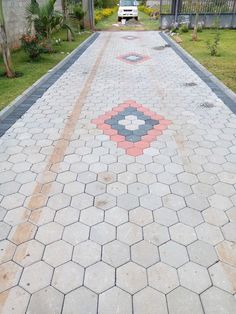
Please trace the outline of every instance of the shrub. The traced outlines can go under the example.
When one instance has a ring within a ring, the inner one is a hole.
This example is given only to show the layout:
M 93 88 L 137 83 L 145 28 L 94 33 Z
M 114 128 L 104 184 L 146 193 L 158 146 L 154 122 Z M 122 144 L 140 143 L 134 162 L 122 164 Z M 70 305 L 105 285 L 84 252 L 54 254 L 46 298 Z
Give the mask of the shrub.
M 179 28 L 180 33 L 187 33 L 189 30 L 188 25 L 186 24 L 182 24 Z
M 213 39 L 213 41 L 208 40 L 207 43 L 207 47 L 209 51 L 211 56 L 217 56 L 218 54 L 218 49 L 220 42 L 220 35 L 219 31 L 217 31 Z
M 37 34 L 37 35 L 24 34 L 21 38 L 21 40 L 22 46 L 26 53 L 28 54 L 29 58 L 33 60 L 39 57 L 43 50 L 41 44 L 42 37 L 41 36 Z
M 103 19 L 108 17 L 114 13 L 116 9 L 117 8 L 107 8 L 103 9 L 99 9 L 95 10 L 95 23 L 97 23 Z
M 139 11 L 143 12 L 148 15 L 151 16 L 157 13 L 158 17 L 159 15 L 159 11 L 157 9 L 148 7 L 143 5 L 141 5 L 138 7 Z

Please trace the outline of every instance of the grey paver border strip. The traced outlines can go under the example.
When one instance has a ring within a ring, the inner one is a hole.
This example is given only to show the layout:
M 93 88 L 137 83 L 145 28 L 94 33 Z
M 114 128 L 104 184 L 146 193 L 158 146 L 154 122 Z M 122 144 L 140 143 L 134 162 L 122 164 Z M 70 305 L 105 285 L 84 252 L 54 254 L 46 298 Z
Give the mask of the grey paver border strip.
M 69 68 L 85 51 L 97 38 L 100 34 L 97 32 L 91 35 L 84 41 L 74 50 L 60 62 L 54 67 L 50 70 L 31 86 L 27 89 L 19 96 L 0 112 L 0 137 L 30 108 L 45 92 L 48 88 L 54 84 Z
M 166 41 L 180 58 L 199 76 L 224 103 L 235 115 L 236 113 L 236 94 L 226 86 L 217 78 L 209 71 L 194 58 L 164 32 L 160 32 L 160 36 Z

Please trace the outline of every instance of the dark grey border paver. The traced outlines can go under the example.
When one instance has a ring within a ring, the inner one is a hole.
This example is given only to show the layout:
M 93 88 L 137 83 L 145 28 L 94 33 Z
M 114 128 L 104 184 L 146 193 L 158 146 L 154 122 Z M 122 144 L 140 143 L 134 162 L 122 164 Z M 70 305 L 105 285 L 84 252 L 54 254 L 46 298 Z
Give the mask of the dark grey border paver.
M 38 81 L 34 84 L 22 95 L 15 100 L 12 104 L 8 106 L 0 112 L 0 137 L 4 135 L 7 130 L 36 102 L 40 98 L 41 98 L 48 88 L 52 86 L 65 72 L 72 64 L 80 58 L 80 57 L 98 37 L 100 33 L 94 33 L 77 48 L 66 58 L 63 60 L 45 75 Z
M 236 95 L 210 72 L 205 68 L 181 47 L 177 44 L 166 34 L 162 32 L 159 32 L 160 36 L 164 39 L 181 59 L 200 77 L 208 86 L 224 103 L 235 115 L 236 113 Z

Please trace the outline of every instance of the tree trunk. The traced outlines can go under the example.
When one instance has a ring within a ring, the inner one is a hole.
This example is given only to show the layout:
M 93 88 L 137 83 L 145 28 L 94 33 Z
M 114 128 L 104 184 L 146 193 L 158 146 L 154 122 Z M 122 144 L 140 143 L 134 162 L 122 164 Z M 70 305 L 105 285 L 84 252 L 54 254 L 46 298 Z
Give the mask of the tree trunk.
M 11 78 L 15 77 L 15 71 L 14 73 L 11 57 L 10 50 L 7 39 L 6 31 L 4 25 L 1 25 L 0 29 L 1 39 L 2 41 L 1 46 L 3 58 L 3 60 L 5 68 L 5 72 L 7 77 Z
M 68 1 L 66 0 L 62 0 L 61 2 L 62 4 L 62 8 L 64 21 L 65 23 L 68 19 Z M 72 34 L 70 30 L 68 28 L 67 31 L 67 41 L 71 42 L 72 40 Z
M 198 23 L 199 15 L 197 11 L 195 19 L 195 23 L 193 31 L 192 38 L 193 41 L 197 41 L 198 38 L 197 33 L 198 27 Z

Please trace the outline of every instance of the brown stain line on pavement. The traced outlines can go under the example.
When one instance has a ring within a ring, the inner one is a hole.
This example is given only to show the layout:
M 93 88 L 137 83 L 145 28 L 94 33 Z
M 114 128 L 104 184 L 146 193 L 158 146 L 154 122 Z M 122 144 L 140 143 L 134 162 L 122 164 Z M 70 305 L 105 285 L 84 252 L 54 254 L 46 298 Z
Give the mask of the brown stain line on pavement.
M 97 72 L 99 66 L 102 60 L 105 51 L 111 38 L 111 34 L 109 34 L 103 46 L 100 50 L 99 54 L 94 65 L 93 66 L 81 92 L 78 99 L 75 104 L 73 110 L 68 118 L 60 137 L 56 142 L 56 144 L 45 168 L 40 177 L 48 176 L 48 171 L 50 171 L 51 167 L 54 166 L 53 172 L 56 173 L 59 167 L 59 163 L 64 159 L 65 152 L 69 145 L 82 109 L 82 108 Z M 33 211 L 42 207 L 46 204 L 53 183 L 52 181 L 48 183 L 48 179 L 45 183 L 39 183 L 38 181 L 27 206 L 28 209 L 32 210 L 32 212 L 29 218 L 32 222 L 36 223 L 40 217 L 40 211 L 37 212 L 37 215 L 33 215 Z M 30 223 L 28 222 L 19 225 L 16 229 L 12 236 L 12 238 L 17 240 L 21 239 L 25 242 L 31 239 L 34 234 L 31 229 L 27 229 L 26 226 Z M 11 289 L 8 289 L 7 291 L 0 293 L 0 313 L 3 308 L 8 296 Z

